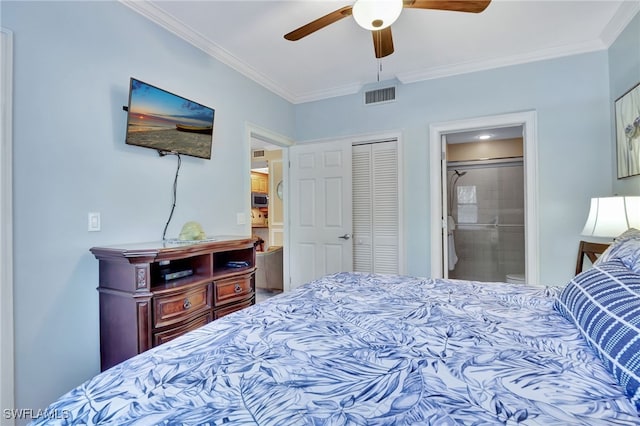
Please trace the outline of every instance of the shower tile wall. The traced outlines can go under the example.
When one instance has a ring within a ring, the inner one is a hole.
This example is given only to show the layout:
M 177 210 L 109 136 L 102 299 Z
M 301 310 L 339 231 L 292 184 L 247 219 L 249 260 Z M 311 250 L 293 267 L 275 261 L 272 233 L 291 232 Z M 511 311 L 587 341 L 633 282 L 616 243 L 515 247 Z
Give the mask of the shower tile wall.
M 506 275 L 511 273 L 524 274 L 525 268 L 524 207 L 524 182 L 523 167 L 520 165 L 467 169 L 466 174 L 458 179 L 455 187 L 449 188 L 452 193 L 452 205 L 450 211 L 456 225 L 453 235 L 454 245 L 458 260 L 453 270 L 449 270 L 449 277 L 481 281 L 506 281 Z M 462 203 L 470 199 L 468 194 L 473 190 L 468 187 L 474 187 L 476 205 Z M 477 209 L 477 216 L 475 220 L 469 212 Z M 465 195 L 461 195 L 459 204 L 458 192 Z M 466 220 L 473 223 L 460 223 Z

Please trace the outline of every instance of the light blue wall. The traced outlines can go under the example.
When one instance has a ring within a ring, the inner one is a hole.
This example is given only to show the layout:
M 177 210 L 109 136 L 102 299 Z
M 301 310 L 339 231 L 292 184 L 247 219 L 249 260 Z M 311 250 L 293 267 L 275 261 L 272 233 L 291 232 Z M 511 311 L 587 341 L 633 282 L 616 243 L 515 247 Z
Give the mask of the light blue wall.
M 611 122 L 615 123 L 615 113 L 613 105 L 616 100 L 630 89 L 640 82 L 640 14 L 639 12 L 612 45 L 609 50 L 610 88 Z M 617 167 L 616 163 L 615 142 L 612 142 L 612 164 L 613 193 L 623 195 L 640 195 L 640 175 L 617 180 Z M 615 141 L 615 125 L 612 124 L 610 140 Z
M 303 141 L 379 131 L 402 130 L 404 144 L 405 230 L 408 273 L 423 276 L 430 274 L 429 192 L 433 189 L 429 182 L 429 124 L 453 120 L 532 110 L 537 111 L 538 127 L 538 173 L 540 264 L 540 280 L 542 284 L 565 284 L 574 270 L 576 250 L 588 209 L 590 197 L 595 194 L 609 193 L 611 189 L 611 165 L 608 66 L 606 50 L 594 53 L 585 54 L 398 86 L 396 102 L 364 107 L 361 94 L 314 102 L 296 107 L 296 139 Z
M 171 206 L 171 192 L 176 166 L 176 157 L 161 157 L 153 150 L 124 145 L 126 114 L 121 107 L 127 103 L 129 77 L 133 76 L 212 107 L 216 109 L 213 158 L 209 161 L 184 156 L 178 184 L 178 199 L 175 215 L 166 235 L 176 237 L 184 221 L 197 219 L 209 234 L 245 234 L 245 227 L 236 225 L 236 212 L 248 211 L 249 172 L 242 167 L 249 164 L 249 148 L 244 139 L 246 121 L 285 135 L 293 136 L 293 106 L 117 2 L 2 2 L 2 26 L 14 31 L 14 211 L 16 402 L 19 408 L 43 408 L 54 399 L 99 371 L 98 297 L 98 263 L 89 252 L 91 246 L 129 242 L 159 240 Z M 102 214 L 102 232 L 87 233 L 87 213 L 95 211 Z

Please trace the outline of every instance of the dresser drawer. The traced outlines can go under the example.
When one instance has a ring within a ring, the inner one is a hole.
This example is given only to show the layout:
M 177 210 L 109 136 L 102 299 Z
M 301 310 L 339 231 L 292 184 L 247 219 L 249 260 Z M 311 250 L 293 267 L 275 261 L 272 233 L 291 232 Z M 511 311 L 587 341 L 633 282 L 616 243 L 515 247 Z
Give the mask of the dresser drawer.
M 211 289 L 211 283 L 197 288 L 162 296 L 158 296 L 154 297 L 153 328 L 159 328 L 164 327 L 186 319 L 191 316 L 211 308 L 212 304 Z
M 214 321 L 224 316 L 237 311 L 248 307 L 256 303 L 253 297 L 249 299 L 242 302 L 227 306 L 214 310 Z
M 210 310 L 207 313 L 181 326 L 176 327 L 170 329 L 166 331 L 154 333 L 153 338 L 153 346 L 157 346 L 163 343 L 167 342 L 188 332 L 189 331 L 194 330 L 212 321 L 212 315 Z
M 253 288 L 251 282 L 251 276 L 245 276 L 247 275 L 233 278 L 214 281 L 214 298 L 215 296 L 214 305 L 217 307 L 229 303 L 245 299 L 249 296 L 253 295 Z

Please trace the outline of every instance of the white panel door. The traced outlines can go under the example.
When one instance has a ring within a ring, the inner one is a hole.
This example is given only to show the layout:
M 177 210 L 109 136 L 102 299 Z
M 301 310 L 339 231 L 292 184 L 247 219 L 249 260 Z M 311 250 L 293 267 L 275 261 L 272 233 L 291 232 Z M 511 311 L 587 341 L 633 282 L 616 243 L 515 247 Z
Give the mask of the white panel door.
M 352 186 L 351 158 L 352 158 L 350 142 L 334 142 L 298 145 L 290 147 L 290 198 L 291 204 L 290 225 L 290 255 L 291 289 L 329 273 L 348 271 L 352 271 L 353 251 L 351 236 L 352 218 L 351 194 Z

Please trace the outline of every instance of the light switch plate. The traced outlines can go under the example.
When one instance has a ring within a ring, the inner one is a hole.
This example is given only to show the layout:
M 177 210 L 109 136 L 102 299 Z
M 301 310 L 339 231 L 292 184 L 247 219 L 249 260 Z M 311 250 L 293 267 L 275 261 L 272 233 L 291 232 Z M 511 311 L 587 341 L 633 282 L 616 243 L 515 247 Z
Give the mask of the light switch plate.
M 96 232 L 101 230 L 101 220 L 100 213 L 98 212 L 89 212 L 88 215 L 88 231 L 91 232 Z

